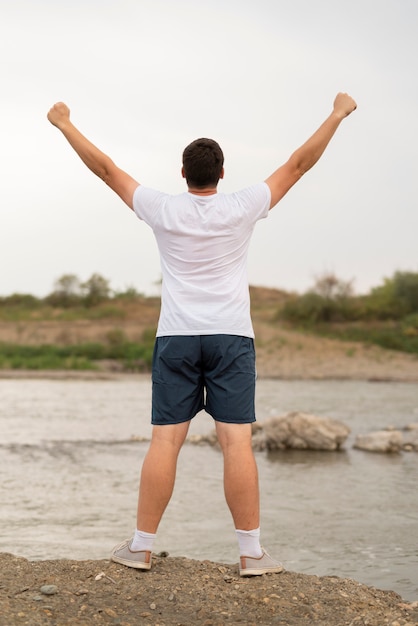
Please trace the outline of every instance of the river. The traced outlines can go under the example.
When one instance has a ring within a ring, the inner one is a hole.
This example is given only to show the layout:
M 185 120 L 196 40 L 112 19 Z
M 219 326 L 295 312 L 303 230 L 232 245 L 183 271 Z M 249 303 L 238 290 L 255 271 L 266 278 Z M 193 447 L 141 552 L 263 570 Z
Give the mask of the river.
M 287 569 L 308 574 L 346 576 L 379 588 L 394 590 L 407 600 L 418 600 L 418 453 L 380 455 L 353 449 L 354 435 L 390 426 L 401 427 L 418 420 L 418 388 L 417 384 L 346 381 L 280 381 L 259 379 L 257 389 L 257 415 L 259 421 L 297 409 L 339 419 L 351 427 L 351 434 L 341 452 L 288 451 L 275 453 L 257 452 L 261 487 L 262 541 L 270 553 L 283 562 Z M 0 550 L 32 559 L 106 559 L 114 544 L 131 535 L 134 527 L 138 478 L 147 443 L 137 439 L 150 437 L 150 382 L 147 376 L 129 377 L 116 380 L 68 380 L 22 379 L 0 380 Z M 214 447 L 186 444 L 180 456 L 175 491 L 159 529 L 155 551 L 165 550 L 171 555 L 231 563 L 238 561 L 233 525 L 223 497 L 221 453 Z M 213 429 L 212 419 L 203 412 L 194 419 L 189 434 L 205 434 Z

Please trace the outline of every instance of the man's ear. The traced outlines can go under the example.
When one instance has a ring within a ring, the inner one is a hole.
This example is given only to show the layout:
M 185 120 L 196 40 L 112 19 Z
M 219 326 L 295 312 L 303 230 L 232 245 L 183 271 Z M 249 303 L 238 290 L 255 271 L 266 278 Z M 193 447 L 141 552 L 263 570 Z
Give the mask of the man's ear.
M 222 170 L 221 170 L 219 178 L 222 179 L 224 178 L 224 169 L 222 166 Z
M 186 178 L 184 170 L 184 167 L 182 167 L 181 170 L 181 174 L 183 178 Z

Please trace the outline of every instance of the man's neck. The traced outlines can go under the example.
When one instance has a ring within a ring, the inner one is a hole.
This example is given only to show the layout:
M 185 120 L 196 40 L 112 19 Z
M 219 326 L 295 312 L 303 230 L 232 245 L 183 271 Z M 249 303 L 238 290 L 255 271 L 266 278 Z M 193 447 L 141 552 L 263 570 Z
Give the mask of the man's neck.
M 212 188 L 214 187 L 208 188 L 194 188 L 188 187 L 188 192 L 194 195 L 198 195 L 203 196 L 212 195 L 217 193 L 217 188 Z

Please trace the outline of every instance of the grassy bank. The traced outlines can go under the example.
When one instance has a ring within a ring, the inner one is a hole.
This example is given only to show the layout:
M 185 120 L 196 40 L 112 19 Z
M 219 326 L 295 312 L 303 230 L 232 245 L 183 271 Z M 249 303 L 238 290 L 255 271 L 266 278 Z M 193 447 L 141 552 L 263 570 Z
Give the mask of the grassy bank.
M 351 284 L 339 280 L 333 275 L 326 275 L 317 280 L 313 288 L 303 295 L 293 295 L 277 313 L 277 320 L 285 322 L 291 326 L 324 336 L 342 340 L 374 344 L 386 349 L 401 351 L 418 355 L 418 274 L 410 272 L 396 272 L 392 279 L 386 279 L 384 284 L 371 290 L 369 294 L 359 296 L 353 295 Z
M 31 370 L 98 370 L 106 363 L 108 368 L 120 371 L 143 372 L 150 370 L 155 332 L 161 303 L 158 297 L 147 298 L 131 289 L 123 293 L 112 293 L 106 280 L 96 274 L 82 286 L 73 275 L 68 275 L 59 280 L 55 290 L 44 299 L 28 294 L 15 294 L 0 298 L 0 369 Z M 294 349 L 301 353 L 304 333 L 367 345 L 372 344 L 395 351 L 418 355 L 418 273 L 397 273 L 367 295 L 357 296 L 353 294 L 350 283 L 344 283 L 331 274 L 317 280 L 313 288 L 302 295 L 260 287 L 251 287 L 252 316 L 256 330 L 258 353 L 280 352 L 279 358 L 295 344 Z M 290 330 L 299 335 L 294 341 L 283 335 Z
M 149 371 L 151 364 L 154 338 L 160 302 L 158 298 L 146 298 L 131 288 L 122 293 L 112 293 L 107 280 L 95 273 L 86 283 L 82 283 L 73 275 L 67 275 L 58 280 L 52 293 L 44 298 L 39 298 L 29 294 L 14 294 L 0 298 L 0 369 L 50 370 L 54 369 L 75 370 L 99 370 L 104 362 L 114 363 L 111 368 L 126 371 Z M 126 333 L 125 328 L 131 319 L 135 325 L 135 333 Z
M 8 369 L 49 370 L 53 369 L 76 370 L 93 370 L 98 369 L 103 361 L 112 361 L 118 364 L 123 371 L 135 372 L 144 372 L 149 370 L 151 366 L 153 342 L 145 339 L 143 343 L 138 343 L 125 340 L 115 344 L 93 343 L 83 343 L 67 345 L 53 345 L 49 344 L 31 345 L 23 345 L 4 343 L 0 343 L 0 368 Z
M 340 323 L 318 324 L 312 327 L 307 326 L 305 329 L 325 337 L 333 338 L 344 341 L 355 342 L 359 342 L 377 345 L 385 349 L 393 350 L 418 355 L 418 315 L 415 319 L 407 320 L 403 320 L 399 322 L 375 323 L 371 322 L 365 323 Z

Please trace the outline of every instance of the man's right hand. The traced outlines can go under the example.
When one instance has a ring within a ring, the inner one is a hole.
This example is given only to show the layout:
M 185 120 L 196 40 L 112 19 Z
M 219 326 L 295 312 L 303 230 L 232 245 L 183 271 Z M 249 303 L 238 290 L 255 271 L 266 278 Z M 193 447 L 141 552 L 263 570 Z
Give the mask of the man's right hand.
M 346 93 L 338 93 L 334 101 L 333 111 L 312 136 L 298 149 L 294 152 L 286 163 L 279 168 L 265 181 L 269 187 L 271 192 L 271 201 L 270 208 L 273 208 L 288 191 L 320 158 L 341 122 L 346 117 L 356 109 L 357 105 L 353 98 Z
M 342 119 L 346 117 L 354 111 L 357 107 L 357 105 L 353 98 L 346 93 L 338 93 L 334 101 L 334 113 Z
M 47 117 L 51 124 L 59 128 L 63 125 L 62 124 L 68 121 L 70 117 L 70 110 L 66 104 L 62 102 L 57 102 L 59 103 L 54 104 L 48 113 Z

